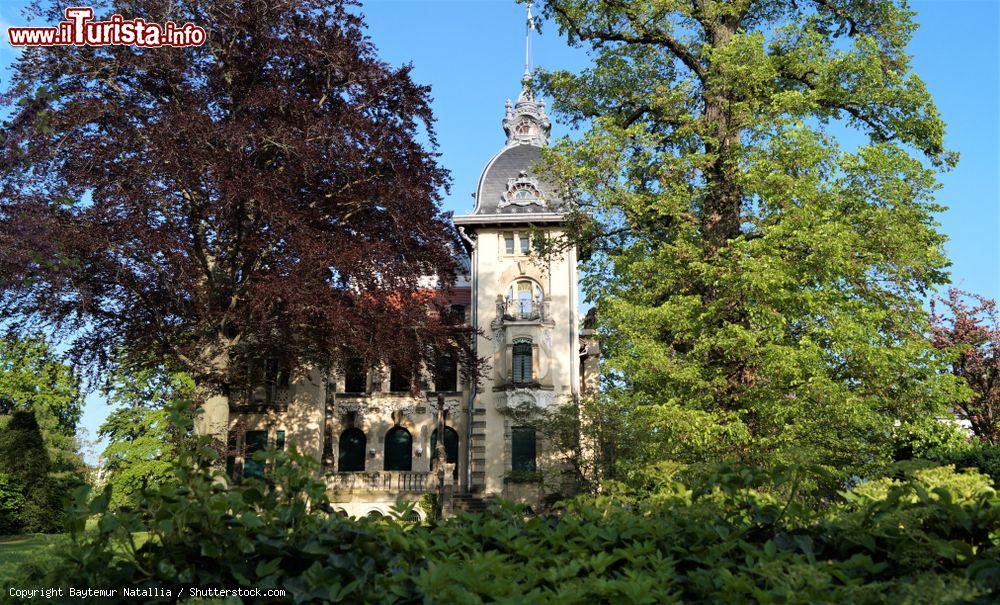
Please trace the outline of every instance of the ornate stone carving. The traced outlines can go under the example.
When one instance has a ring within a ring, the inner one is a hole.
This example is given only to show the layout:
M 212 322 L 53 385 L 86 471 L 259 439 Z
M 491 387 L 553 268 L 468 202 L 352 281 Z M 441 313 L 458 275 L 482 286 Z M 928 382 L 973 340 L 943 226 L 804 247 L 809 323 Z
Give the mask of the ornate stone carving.
M 527 388 L 515 388 L 494 394 L 497 409 L 504 412 L 512 413 L 516 415 L 524 415 L 529 413 L 536 407 L 548 407 L 554 399 L 554 393 L 546 390 Z
M 377 409 L 370 405 L 366 399 L 350 399 L 348 400 L 337 400 L 336 405 L 336 411 L 339 416 L 344 417 L 351 413 L 355 413 L 359 417 L 363 417 L 367 414 L 377 411 Z
M 407 399 L 401 400 L 390 400 L 385 402 L 385 407 L 394 415 L 398 413 L 412 419 L 416 412 L 416 405 L 414 401 Z
M 444 402 L 444 407 L 446 414 L 453 415 L 459 412 L 461 408 L 461 402 L 456 399 L 446 399 Z M 437 402 L 435 400 L 430 402 L 429 407 L 430 412 L 436 416 L 437 412 Z
M 498 210 L 510 206 L 518 206 L 522 207 L 534 204 L 542 207 L 546 207 L 546 201 L 542 196 L 539 187 L 539 182 L 537 177 L 529 177 L 526 171 L 521 171 L 518 177 L 508 179 L 506 190 L 502 195 L 502 199 L 498 204 Z
M 515 104 L 508 99 L 505 105 L 505 116 L 502 124 L 504 130 L 508 137 L 507 145 L 532 144 L 538 146 L 547 146 L 552 124 L 546 113 L 544 99 L 536 98 L 530 86 L 530 75 L 526 73 L 522 83 L 522 90 Z

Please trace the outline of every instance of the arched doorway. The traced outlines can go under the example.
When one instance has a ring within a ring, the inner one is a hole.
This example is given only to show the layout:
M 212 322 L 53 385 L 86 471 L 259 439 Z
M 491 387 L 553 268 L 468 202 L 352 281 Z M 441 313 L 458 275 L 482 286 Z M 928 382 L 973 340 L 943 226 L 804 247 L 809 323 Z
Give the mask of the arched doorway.
M 459 437 L 456 430 L 450 426 L 446 426 L 444 444 L 447 463 L 454 463 L 453 478 L 458 480 L 458 464 Z M 431 438 L 430 457 L 431 455 L 431 470 L 435 469 L 437 461 L 437 442 L 438 432 L 436 428 L 432 433 Z
M 347 429 L 341 433 L 339 440 L 338 457 L 338 464 L 337 468 L 338 472 L 357 472 L 365 470 L 366 435 L 360 429 L 353 427 Z
M 412 471 L 412 437 L 409 431 L 400 426 L 396 426 L 387 432 L 385 440 L 385 455 L 384 470 L 389 471 Z

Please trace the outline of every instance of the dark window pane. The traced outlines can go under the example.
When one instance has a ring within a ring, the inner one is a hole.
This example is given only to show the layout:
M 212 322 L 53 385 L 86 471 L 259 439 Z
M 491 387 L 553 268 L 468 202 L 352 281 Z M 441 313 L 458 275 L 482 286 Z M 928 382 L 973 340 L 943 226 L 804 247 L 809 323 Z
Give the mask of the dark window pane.
M 445 429 L 445 442 L 444 440 L 446 458 L 446 462 L 455 464 L 453 472 L 454 479 L 458 480 L 458 461 L 459 439 L 457 431 L 454 428 L 446 426 Z M 435 469 L 437 461 L 437 428 L 432 432 L 430 453 L 431 459 L 431 470 Z
M 243 473 L 244 478 L 248 478 L 263 479 L 264 473 L 264 461 L 253 460 L 253 454 L 258 451 L 261 451 L 267 448 L 268 435 L 267 431 L 248 431 L 245 436 L 245 459 Z
M 435 390 L 440 391 L 458 391 L 458 379 L 457 363 L 453 354 L 445 354 L 438 362 L 435 372 Z
M 345 393 L 364 393 L 367 389 L 367 372 L 362 358 L 353 358 L 346 363 L 345 372 Z
M 390 370 L 390 392 L 409 392 L 411 384 L 409 372 L 402 368 L 392 367 Z
M 532 346 L 530 342 L 516 342 L 512 347 L 513 381 L 516 384 L 524 384 L 532 382 Z
M 276 432 L 276 450 L 284 450 L 285 446 L 285 430 L 280 430 Z
M 512 461 L 512 470 L 534 472 L 536 469 L 536 438 L 534 429 L 532 427 L 520 426 L 512 427 L 511 445 Z
M 465 319 L 465 305 L 451 305 L 448 310 L 449 314 L 458 322 L 464 323 Z
M 339 440 L 338 463 L 337 470 L 340 472 L 356 472 L 365 471 L 366 437 L 360 429 L 355 427 L 346 430 L 341 434 Z
M 265 361 L 265 383 L 269 386 L 276 386 L 280 388 L 285 388 L 289 386 L 289 382 L 290 372 L 288 368 L 281 365 L 277 359 L 271 358 Z
M 238 468 L 236 462 L 236 455 L 238 452 L 239 447 L 238 442 L 238 434 L 231 430 L 228 435 L 227 443 L 226 472 L 228 477 L 233 480 L 238 482 L 241 478 L 237 475 Z
M 405 428 L 397 426 L 392 429 L 386 434 L 385 447 L 385 461 L 384 470 L 403 471 L 408 471 L 412 470 L 412 437 L 409 432 Z

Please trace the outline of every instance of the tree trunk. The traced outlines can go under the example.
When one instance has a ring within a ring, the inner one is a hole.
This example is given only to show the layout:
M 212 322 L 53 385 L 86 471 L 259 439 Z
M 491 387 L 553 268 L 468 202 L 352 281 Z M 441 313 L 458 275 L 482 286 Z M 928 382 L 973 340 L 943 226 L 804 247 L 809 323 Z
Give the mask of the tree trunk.
M 701 215 L 701 228 L 705 240 L 707 257 L 711 258 L 730 240 L 740 233 L 741 196 L 734 172 L 737 167 L 735 161 L 735 149 L 741 138 L 739 125 L 732 123 L 728 108 L 733 100 L 726 97 L 726 84 L 706 81 L 704 85 L 705 91 L 705 109 L 703 118 L 705 122 L 705 151 L 712 159 L 705 171 L 707 189 Z M 723 20 L 708 26 L 710 47 L 717 48 L 727 45 L 736 31 L 737 23 Z M 710 66 L 708 73 L 711 80 L 713 71 Z
M 208 385 L 197 390 L 198 400 L 202 406 L 202 412 L 198 415 L 195 424 L 196 435 L 211 437 L 220 454 L 224 454 L 228 446 L 229 421 L 230 411 L 228 389 Z M 221 334 L 218 343 L 213 347 L 215 351 L 211 353 L 211 362 L 214 372 L 219 376 L 227 376 L 230 360 L 229 349 L 231 345 L 231 341 Z

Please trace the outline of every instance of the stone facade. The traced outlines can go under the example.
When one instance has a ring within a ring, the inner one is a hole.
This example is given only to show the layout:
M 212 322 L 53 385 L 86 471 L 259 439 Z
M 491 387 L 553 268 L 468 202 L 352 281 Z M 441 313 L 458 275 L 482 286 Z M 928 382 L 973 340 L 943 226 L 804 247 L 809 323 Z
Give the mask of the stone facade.
M 413 500 L 437 488 L 437 473 L 431 473 L 438 393 L 446 400 L 449 456 L 448 491 L 475 497 L 501 496 L 538 506 L 551 485 L 538 481 L 545 470 L 559 464 L 555 455 L 529 427 L 531 415 L 544 408 L 578 401 L 582 388 L 595 388 L 596 352 L 592 331 L 582 330 L 577 311 L 579 305 L 576 250 L 572 248 L 554 259 L 531 254 L 533 237 L 561 238 L 564 208 L 561 199 L 533 172 L 542 147 L 547 145 L 551 126 L 542 100 L 534 98 L 526 79 L 516 103 L 508 102 L 501 126 L 508 137 L 502 149 L 488 162 L 479 181 L 473 212 L 454 218 L 466 246 L 468 274 L 459 278 L 452 301 L 465 310 L 466 321 L 483 332 L 476 344 L 478 356 L 487 358 L 488 367 L 480 384 L 436 384 L 434 368 L 428 368 L 418 397 L 395 388 L 389 367 L 300 376 L 268 393 L 253 393 L 231 403 L 230 432 L 236 454 L 229 462 L 235 474 L 259 471 L 249 461 L 249 450 L 266 442 L 272 446 L 294 442 L 300 450 L 322 460 L 332 496 L 341 510 L 354 516 L 386 511 L 398 499 Z M 409 441 L 409 460 L 404 451 Z

